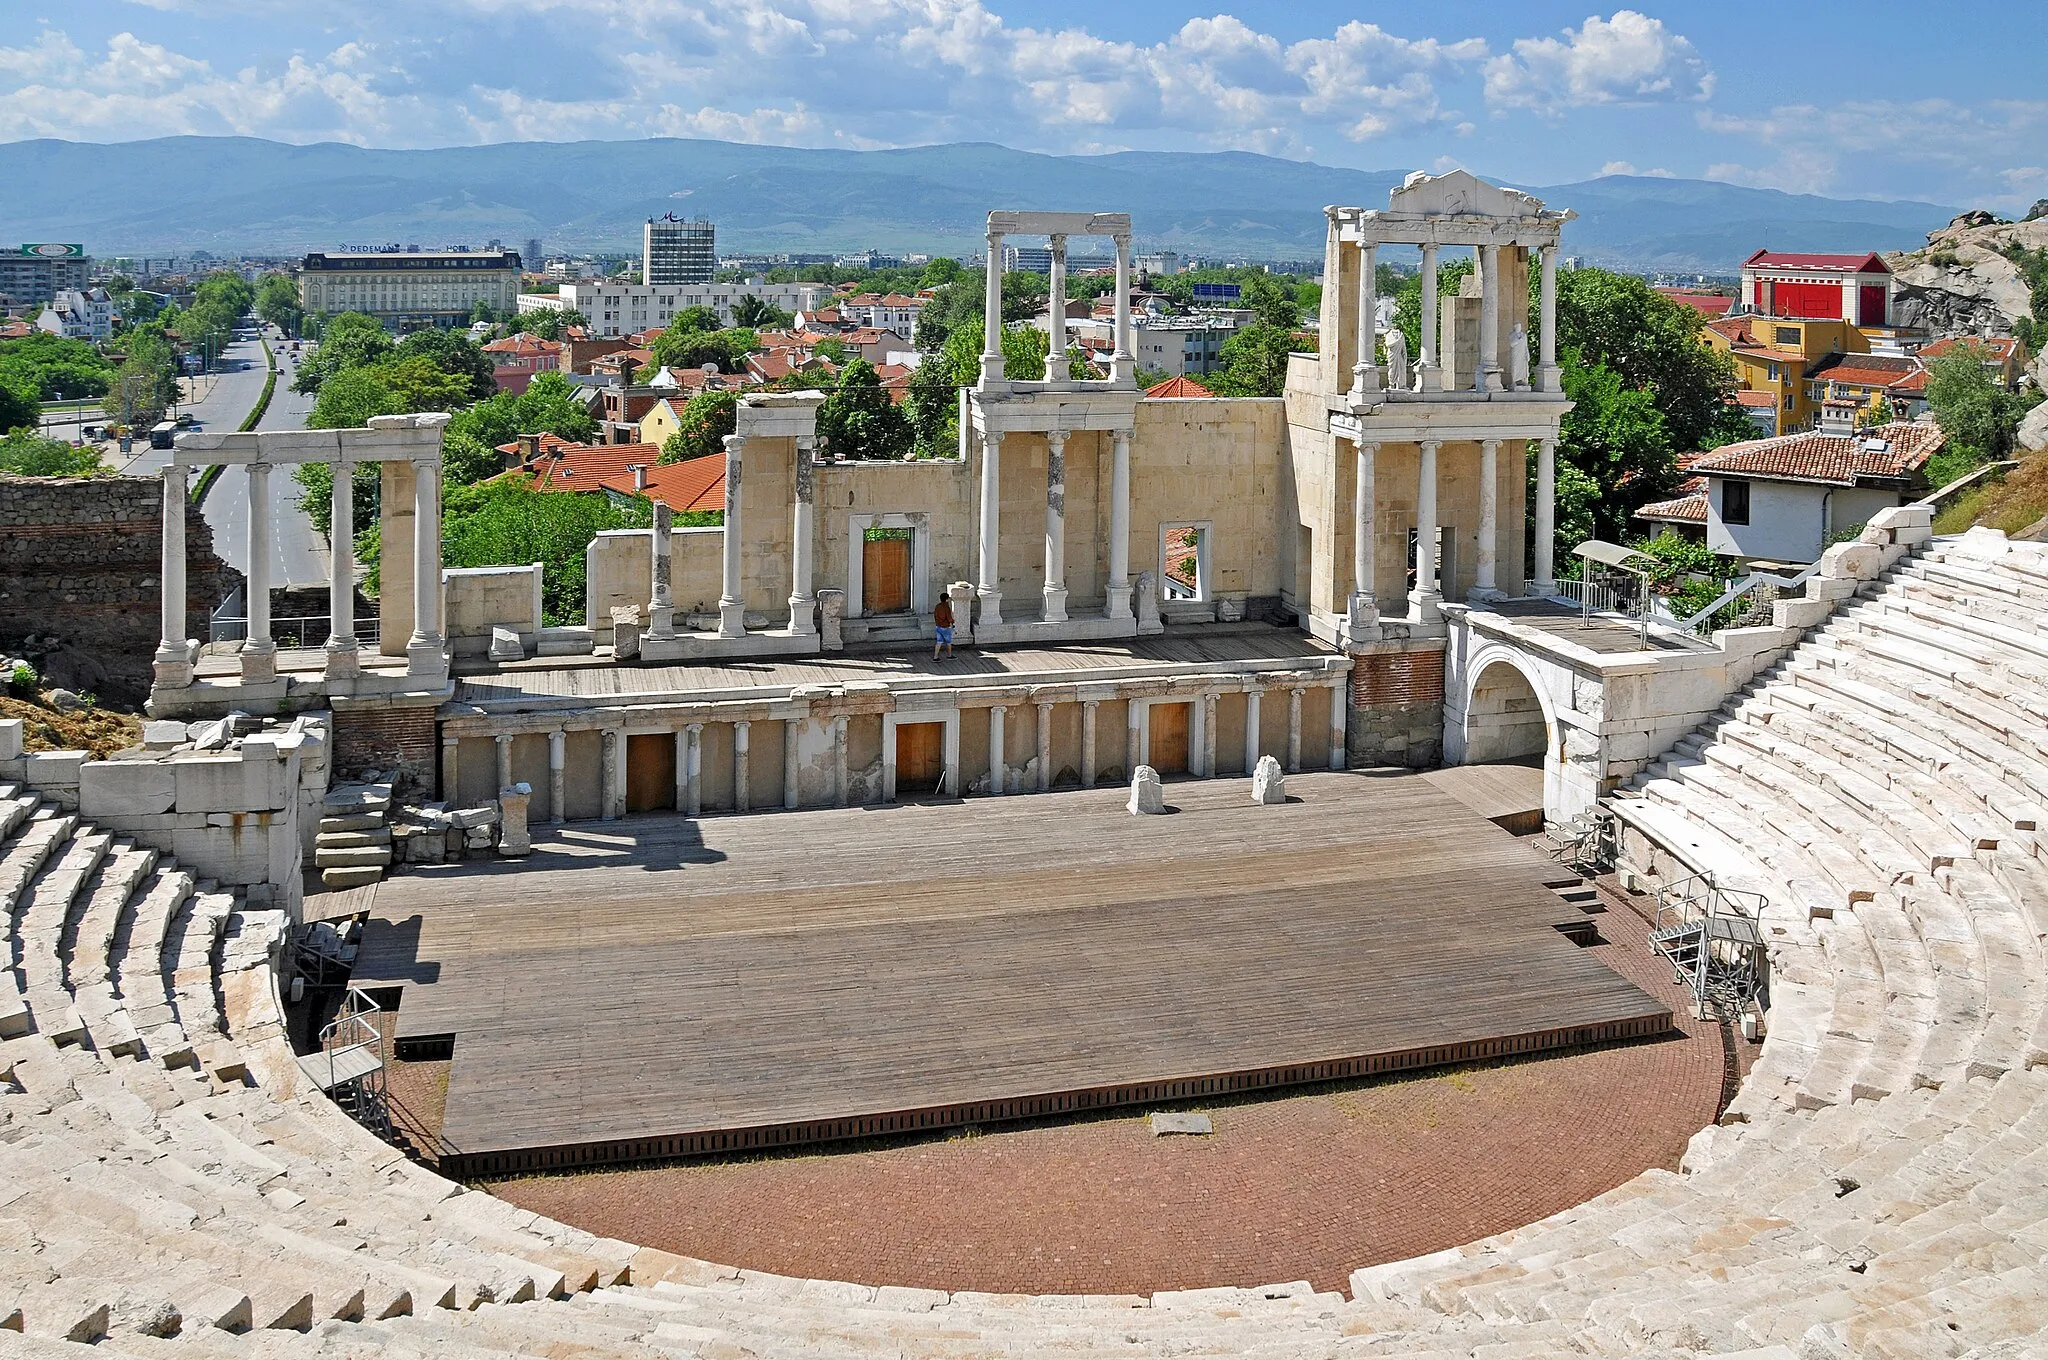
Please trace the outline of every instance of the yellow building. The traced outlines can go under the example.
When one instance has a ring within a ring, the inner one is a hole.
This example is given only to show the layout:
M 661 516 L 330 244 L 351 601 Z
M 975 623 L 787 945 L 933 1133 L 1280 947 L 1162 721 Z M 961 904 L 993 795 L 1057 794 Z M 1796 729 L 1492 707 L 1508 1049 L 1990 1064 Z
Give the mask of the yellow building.
M 1868 354 L 1871 346 L 1862 331 L 1847 321 L 1742 315 L 1725 317 L 1707 324 L 1703 338 L 1713 348 L 1728 355 L 1734 364 L 1738 390 L 1770 394 L 1776 410 L 1774 434 L 1784 434 L 1812 428 L 1817 424 L 1820 400 L 1807 377 L 1809 368 L 1830 354 Z

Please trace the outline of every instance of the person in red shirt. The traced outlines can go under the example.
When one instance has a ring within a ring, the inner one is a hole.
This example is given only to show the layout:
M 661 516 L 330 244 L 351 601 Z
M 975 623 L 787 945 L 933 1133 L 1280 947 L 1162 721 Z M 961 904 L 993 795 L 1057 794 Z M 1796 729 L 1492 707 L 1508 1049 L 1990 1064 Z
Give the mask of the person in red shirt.
M 950 658 L 953 654 L 954 615 L 949 596 L 941 595 L 933 614 L 935 635 L 934 660 L 940 659 L 942 654 Z

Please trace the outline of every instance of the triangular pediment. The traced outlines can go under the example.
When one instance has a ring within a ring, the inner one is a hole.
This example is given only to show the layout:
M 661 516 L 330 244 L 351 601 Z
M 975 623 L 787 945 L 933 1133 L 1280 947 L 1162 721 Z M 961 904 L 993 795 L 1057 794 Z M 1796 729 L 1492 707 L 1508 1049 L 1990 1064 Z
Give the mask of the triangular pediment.
M 1406 216 L 1451 216 L 1532 217 L 1542 211 L 1543 203 L 1534 196 L 1515 189 L 1493 185 L 1462 169 L 1432 176 L 1420 171 L 1411 174 L 1401 187 L 1390 194 L 1390 212 Z

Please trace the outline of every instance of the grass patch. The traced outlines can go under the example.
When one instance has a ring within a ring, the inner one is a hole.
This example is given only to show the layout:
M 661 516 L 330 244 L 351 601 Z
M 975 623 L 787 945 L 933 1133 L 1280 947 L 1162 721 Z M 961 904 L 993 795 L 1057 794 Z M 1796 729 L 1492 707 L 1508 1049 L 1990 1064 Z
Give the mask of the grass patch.
M 1937 534 L 1959 534 L 1974 526 L 1990 527 L 2012 535 L 2048 516 L 2048 453 L 2029 456 L 2003 478 L 1968 489 L 1936 517 L 1933 528 Z

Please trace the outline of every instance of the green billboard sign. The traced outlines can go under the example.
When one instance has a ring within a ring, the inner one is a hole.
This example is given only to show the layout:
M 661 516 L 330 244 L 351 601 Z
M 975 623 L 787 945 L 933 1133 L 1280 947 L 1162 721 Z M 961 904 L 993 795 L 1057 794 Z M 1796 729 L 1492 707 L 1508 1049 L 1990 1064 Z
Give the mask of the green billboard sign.
M 18 247 L 18 254 L 25 256 L 47 259 L 60 259 L 85 258 L 85 251 L 83 245 L 78 243 L 26 243 Z

